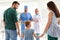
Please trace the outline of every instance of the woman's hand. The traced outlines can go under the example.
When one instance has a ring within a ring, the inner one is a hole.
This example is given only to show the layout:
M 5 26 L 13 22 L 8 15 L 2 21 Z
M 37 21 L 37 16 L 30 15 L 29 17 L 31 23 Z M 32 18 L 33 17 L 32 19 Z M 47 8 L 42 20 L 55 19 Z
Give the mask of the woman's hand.
M 36 36 L 36 38 L 40 38 L 40 36 Z
M 44 33 L 40 35 L 40 38 L 44 36 Z

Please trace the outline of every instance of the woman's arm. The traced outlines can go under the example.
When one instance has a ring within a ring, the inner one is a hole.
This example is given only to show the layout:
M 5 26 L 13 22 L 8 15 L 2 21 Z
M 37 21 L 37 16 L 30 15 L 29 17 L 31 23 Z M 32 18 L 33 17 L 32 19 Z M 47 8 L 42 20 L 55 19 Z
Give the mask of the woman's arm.
M 40 37 L 44 36 L 44 35 L 48 30 L 52 21 L 53 13 L 51 11 L 48 16 L 48 22 L 43 33 Z

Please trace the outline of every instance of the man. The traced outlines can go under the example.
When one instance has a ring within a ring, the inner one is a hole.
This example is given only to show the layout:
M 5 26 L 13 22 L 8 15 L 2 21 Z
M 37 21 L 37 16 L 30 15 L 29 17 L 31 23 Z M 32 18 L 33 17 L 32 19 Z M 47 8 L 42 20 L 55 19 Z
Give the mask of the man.
M 9 39 L 13 40 L 17 40 L 17 31 L 18 29 L 18 33 L 20 36 L 19 31 L 20 33 L 18 22 L 17 18 L 17 14 L 16 9 L 18 8 L 19 4 L 17 1 L 15 1 L 12 3 L 12 7 L 8 8 L 4 13 L 4 19 L 5 27 L 5 31 L 6 39 L 4 40 L 11 40 Z
M 21 13 L 20 17 L 21 25 L 21 29 L 25 29 L 25 27 L 24 22 L 28 21 L 32 21 L 33 20 L 31 15 L 28 11 L 28 6 L 24 6 L 24 11 L 25 12 Z
M 31 15 L 28 11 L 28 6 L 24 6 L 24 11 L 25 12 L 21 13 L 20 17 L 21 25 L 21 33 L 22 35 L 22 31 L 25 29 L 25 25 L 24 22 L 28 21 L 32 21 L 33 20 Z M 22 37 L 21 40 L 23 40 Z

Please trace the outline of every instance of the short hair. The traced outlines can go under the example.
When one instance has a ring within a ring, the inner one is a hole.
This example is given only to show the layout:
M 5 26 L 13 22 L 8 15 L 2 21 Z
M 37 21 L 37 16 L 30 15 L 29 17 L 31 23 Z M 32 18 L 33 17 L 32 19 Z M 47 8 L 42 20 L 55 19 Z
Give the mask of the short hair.
M 16 4 L 20 5 L 18 1 L 15 1 L 11 4 L 14 5 L 12 4 Z
M 27 21 L 28 22 L 25 22 L 26 27 L 29 27 L 27 26 L 31 23 Z

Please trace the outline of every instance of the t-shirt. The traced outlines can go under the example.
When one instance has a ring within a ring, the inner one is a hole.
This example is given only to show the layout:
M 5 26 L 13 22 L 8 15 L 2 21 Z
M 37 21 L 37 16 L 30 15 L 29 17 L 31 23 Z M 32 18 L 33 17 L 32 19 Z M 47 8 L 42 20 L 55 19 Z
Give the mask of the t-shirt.
M 17 14 L 16 10 L 12 8 L 8 8 L 4 13 L 4 16 L 5 28 L 6 29 L 16 30 L 16 26 L 15 23 L 18 22 L 17 18 Z
M 20 17 L 21 23 L 21 29 L 25 29 L 25 25 L 24 22 L 28 20 L 32 20 L 32 18 L 31 14 L 27 12 L 28 13 L 23 13 L 25 12 L 21 13 Z
M 34 22 L 34 29 L 36 33 L 40 33 L 40 22 L 39 24 L 40 20 L 40 16 L 41 15 L 38 14 L 34 15 L 33 19 L 36 20 L 37 18 L 38 22 Z

